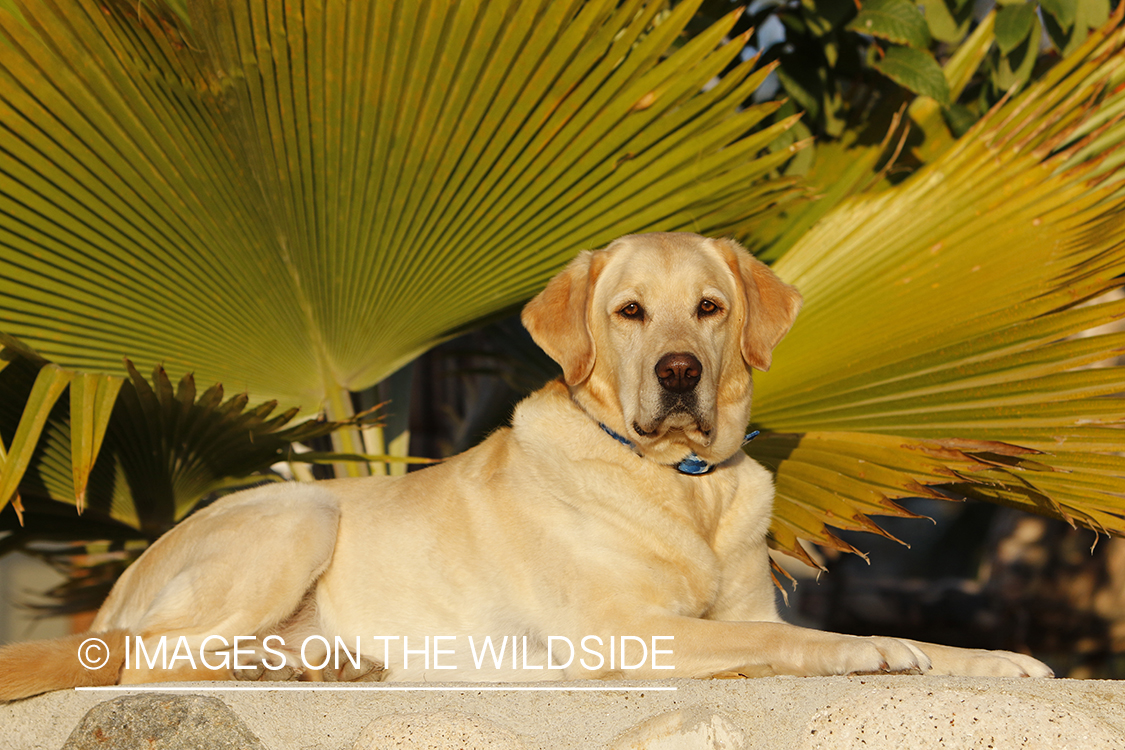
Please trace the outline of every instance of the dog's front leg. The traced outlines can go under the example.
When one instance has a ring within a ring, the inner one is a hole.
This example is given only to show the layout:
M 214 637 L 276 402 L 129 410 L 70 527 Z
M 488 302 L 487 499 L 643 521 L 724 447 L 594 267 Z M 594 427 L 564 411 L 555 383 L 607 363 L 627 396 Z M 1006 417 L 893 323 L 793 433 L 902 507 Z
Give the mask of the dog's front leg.
M 661 655 L 663 669 L 657 669 L 653 660 L 626 673 L 629 677 L 646 678 L 685 677 L 698 678 L 726 674 L 735 674 L 750 677 L 777 675 L 834 675 L 880 673 L 920 674 L 930 669 L 930 661 L 925 653 L 907 641 L 882 637 L 861 637 L 822 632 L 778 622 L 736 622 L 707 620 L 671 615 L 659 615 L 646 618 L 616 618 L 611 632 L 634 634 L 645 639 L 660 638 L 661 649 L 671 649 L 671 655 Z
M 721 572 L 719 592 L 714 603 L 706 615 L 709 619 L 729 621 L 763 620 L 769 622 L 782 622 L 777 612 L 774 588 L 769 575 L 769 558 L 764 540 L 756 544 L 732 545 L 721 557 Z M 902 639 L 897 641 L 924 655 L 919 664 L 930 664 L 927 674 L 970 676 L 1024 676 L 1045 677 L 1054 676 L 1050 668 L 1032 657 L 1012 652 L 957 648 Z M 743 669 L 727 670 L 737 674 L 747 674 Z M 827 638 L 848 637 L 822 633 Z M 825 672 L 811 671 L 806 674 L 821 674 Z

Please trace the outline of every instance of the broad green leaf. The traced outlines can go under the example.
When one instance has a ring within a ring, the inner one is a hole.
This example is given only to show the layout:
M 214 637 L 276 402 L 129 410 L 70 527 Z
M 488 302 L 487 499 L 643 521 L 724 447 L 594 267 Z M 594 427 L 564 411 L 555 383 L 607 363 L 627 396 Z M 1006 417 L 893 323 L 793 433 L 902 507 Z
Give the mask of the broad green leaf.
M 864 0 L 857 16 L 847 25 L 848 29 L 896 43 L 924 50 L 930 45 L 931 40 L 929 28 L 917 4 L 908 0 Z
M 0 15 L 0 122 L 7 131 L 0 159 L 0 327 L 67 371 L 119 377 L 122 359 L 246 391 L 251 402 L 272 401 L 344 422 L 352 416 L 350 393 L 371 387 L 435 343 L 528 298 L 575 253 L 631 232 L 667 228 L 726 234 L 792 190 L 763 178 L 793 151 L 763 156 L 764 142 L 796 122 L 788 119 L 764 134 L 754 132 L 777 104 L 742 106 L 764 75 L 747 62 L 730 68 L 748 37 L 726 40 L 738 11 L 683 44 L 679 37 L 701 1 L 688 0 L 661 17 L 665 2 L 594 0 L 414 3 L 407 0 L 287 3 L 273 0 L 112 2 L 14 0 L 28 24 Z M 141 417 L 168 399 L 137 384 L 121 392 Z M 343 430 L 334 447 L 345 454 L 370 453 L 357 430 Z
M 1076 20 L 1080 18 L 1087 28 L 1093 29 L 1100 28 L 1108 22 L 1110 14 L 1110 0 L 1075 0 L 1077 8 L 1076 11 Z
M 1109 5 L 1108 0 L 1094 0 L 1090 3 L 1083 0 L 1075 0 L 1075 2 L 1058 3 L 1069 11 L 1069 17 L 1064 10 L 1062 16 L 1050 12 L 1042 14 L 1042 20 L 1049 37 L 1054 45 L 1062 55 L 1068 55 L 1075 51 L 1086 39 L 1090 28 L 1099 28 L 1105 24 L 1108 17 Z M 1070 18 L 1069 23 L 1064 23 L 1060 18 Z M 1043 9 L 1048 10 L 1045 3 Z
M 950 43 L 956 43 L 965 37 L 972 19 L 972 3 L 964 3 L 959 7 L 951 6 L 949 0 L 922 0 L 921 4 L 924 10 L 925 19 L 931 35 L 939 41 Z
M 1103 295 L 1118 288 L 1125 268 L 1125 228 L 1118 219 L 1125 206 L 1120 173 L 1102 171 L 1099 181 L 1088 178 L 1125 139 L 1125 131 L 1090 151 L 1086 134 L 1113 120 L 1125 96 L 1114 83 L 1125 76 L 1125 31 L 1111 24 L 1021 94 L 988 114 L 951 148 L 896 187 L 844 200 L 773 266 L 780 276 L 801 288 L 806 303 L 793 330 L 776 350 L 773 370 L 756 378 L 754 424 L 768 431 L 746 449 L 777 470 L 778 495 L 773 543 L 801 557 L 800 537 L 839 548 L 839 540 L 820 524 L 854 529 L 863 523 L 840 507 L 830 515 L 809 509 L 824 506 L 827 491 L 860 514 L 876 513 L 880 495 L 889 500 L 915 495 L 976 497 L 1062 518 L 1103 532 L 1125 533 L 1124 461 L 1125 369 L 1114 360 L 1125 351 L 1125 333 L 1087 333 L 1125 317 L 1125 301 Z
M 1007 55 L 1018 46 L 1028 41 L 1032 36 L 1033 30 L 1037 30 L 1037 9 L 1035 3 L 1020 3 L 1002 6 L 996 14 L 995 27 L 995 36 L 998 47 L 1003 55 Z M 1031 40 L 1035 47 L 1038 40 L 1036 38 Z
M 1076 17 L 1076 0 L 1039 0 L 1039 5 L 1045 13 L 1049 13 L 1063 30 L 1069 30 L 1074 24 Z
M 949 102 L 949 87 L 941 68 L 929 52 L 909 47 L 891 46 L 886 49 L 884 57 L 873 64 L 879 72 L 915 93 L 930 97 L 943 104 Z
M 999 47 L 994 52 L 994 65 L 992 83 L 998 92 L 1007 92 L 1026 83 L 1031 75 L 1038 55 L 1041 26 L 1038 15 L 1033 13 L 1031 17 L 1031 31 L 1007 53 L 1002 52 Z M 999 24 L 999 13 L 996 22 Z

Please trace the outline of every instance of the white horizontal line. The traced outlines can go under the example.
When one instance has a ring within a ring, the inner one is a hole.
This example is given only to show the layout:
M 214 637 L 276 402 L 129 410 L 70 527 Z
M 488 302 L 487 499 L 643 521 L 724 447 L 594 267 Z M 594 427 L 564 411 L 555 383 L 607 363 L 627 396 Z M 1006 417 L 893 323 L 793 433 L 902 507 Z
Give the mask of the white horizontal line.
M 341 686 L 313 684 L 268 686 L 264 685 L 222 686 L 105 686 L 75 687 L 76 691 L 155 692 L 211 692 L 218 691 L 231 692 L 248 691 L 271 692 L 290 691 L 334 691 L 409 692 L 418 691 L 441 692 L 493 692 L 516 691 L 539 692 L 564 692 L 579 691 L 583 692 L 662 691 L 678 691 L 676 686 L 653 686 L 649 687 L 629 686 L 612 687 L 590 686 L 473 686 L 457 687 L 435 686 L 377 686 L 355 685 Z

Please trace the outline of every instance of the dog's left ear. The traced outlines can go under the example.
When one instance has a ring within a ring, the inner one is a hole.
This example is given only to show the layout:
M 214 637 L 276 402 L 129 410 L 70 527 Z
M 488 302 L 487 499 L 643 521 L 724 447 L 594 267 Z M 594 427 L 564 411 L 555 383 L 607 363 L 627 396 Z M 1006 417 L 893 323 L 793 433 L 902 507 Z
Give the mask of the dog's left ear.
M 746 316 L 743 322 L 741 349 L 744 360 L 753 368 L 763 371 L 769 370 L 772 359 L 772 351 L 790 329 L 794 322 L 802 303 L 802 297 L 795 287 L 784 282 L 767 266 L 752 255 L 733 240 L 714 240 L 728 251 L 728 260 L 742 288 L 746 303 Z
M 535 341 L 548 355 L 562 366 L 565 380 L 568 385 L 575 385 L 586 380 L 592 371 L 596 355 L 593 336 L 588 324 L 588 308 L 591 291 L 602 263 L 596 262 L 594 253 L 587 251 L 581 253 L 550 281 L 544 290 L 526 305 L 521 316 L 522 323 Z

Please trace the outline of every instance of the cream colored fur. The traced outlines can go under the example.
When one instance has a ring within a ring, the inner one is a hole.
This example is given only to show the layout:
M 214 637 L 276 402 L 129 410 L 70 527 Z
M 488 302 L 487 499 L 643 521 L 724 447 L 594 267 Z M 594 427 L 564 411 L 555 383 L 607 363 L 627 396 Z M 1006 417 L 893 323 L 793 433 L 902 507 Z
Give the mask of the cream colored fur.
M 968 651 L 895 639 L 831 634 L 784 624 L 777 614 L 766 543 L 773 493 L 771 475 L 739 449 L 750 416 L 751 368 L 769 368 L 772 349 L 790 327 L 800 305 L 800 295 L 733 242 L 683 234 L 625 236 L 602 251 L 581 254 L 525 309 L 524 322 L 538 343 L 562 365 L 565 374 L 518 405 L 511 424 L 468 452 L 408 476 L 271 485 L 233 495 L 194 515 L 156 542 L 121 578 L 93 623 L 92 633 L 112 633 L 117 650 L 126 634 L 154 646 L 162 636 L 201 648 L 208 636 L 257 636 L 249 650 L 270 659 L 260 640 L 275 633 L 285 642 L 283 669 L 129 668 L 110 678 L 74 667 L 77 639 L 0 648 L 0 698 L 11 699 L 71 685 L 177 679 L 289 679 L 307 673 L 297 648 L 310 634 L 362 645 L 362 664 L 333 664 L 314 676 L 329 679 L 438 680 L 516 680 L 778 674 L 817 675 L 877 672 L 1048 675 L 1050 670 L 1030 657 L 1004 652 Z M 671 652 L 624 669 L 592 640 L 604 663 L 581 651 L 567 669 L 544 669 L 551 636 L 579 645 L 585 637 L 633 637 Z M 667 410 L 655 363 L 672 352 L 690 352 L 702 369 L 690 409 Z M 467 639 L 518 642 L 522 659 L 476 666 Z M 681 475 L 670 466 L 692 452 L 718 466 L 704 476 Z M 429 665 L 421 652 L 426 637 L 452 637 Z M 599 422 L 633 442 L 633 450 L 606 434 Z M 402 653 L 404 635 L 415 654 Z

